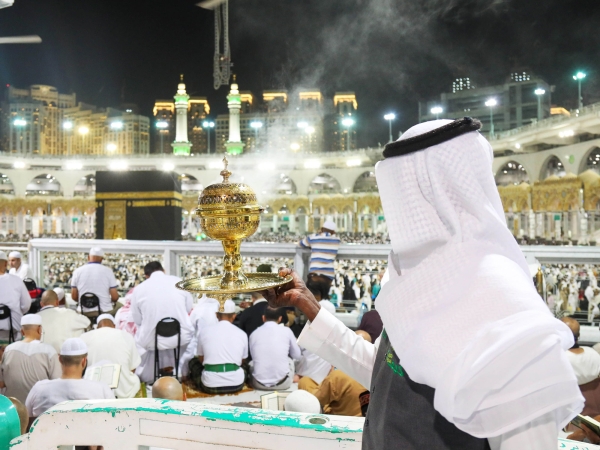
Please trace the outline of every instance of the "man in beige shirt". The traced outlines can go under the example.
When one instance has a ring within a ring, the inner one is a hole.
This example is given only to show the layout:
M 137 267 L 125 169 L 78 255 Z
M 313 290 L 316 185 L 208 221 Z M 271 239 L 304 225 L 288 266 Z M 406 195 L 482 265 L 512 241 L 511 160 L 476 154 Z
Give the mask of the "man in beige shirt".
M 58 353 L 63 342 L 67 339 L 73 337 L 78 337 L 86 331 L 90 326 L 90 320 L 86 317 L 68 308 L 59 308 L 59 300 L 57 294 L 52 290 L 48 290 L 43 293 L 40 304 L 41 308 L 38 314 L 42 317 L 43 327 L 43 331 L 42 342 L 51 345 Z
M 61 374 L 61 369 L 57 353 L 52 346 L 40 342 L 42 331 L 42 318 L 36 314 L 30 314 L 22 317 L 21 324 L 23 340 L 9 345 L 5 350 L 0 363 L 0 388 L 6 387 L 6 396 L 14 397 L 24 403 L 30 390 L 38 381 L 42 380 L 59 378 Z

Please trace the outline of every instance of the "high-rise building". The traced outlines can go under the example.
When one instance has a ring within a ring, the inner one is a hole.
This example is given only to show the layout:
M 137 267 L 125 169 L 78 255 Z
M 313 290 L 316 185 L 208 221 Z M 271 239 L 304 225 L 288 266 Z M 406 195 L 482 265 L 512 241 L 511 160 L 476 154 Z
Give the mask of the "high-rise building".
M 442 93 L 438 101 L 419 102 L 419 122 L 431 120 L 437 117 L 453 119 L 465 116 L 472 116 L 482 121 L 484 133 L 490 133 L 492 121 L 495 133 L 519 127 L 549 117 L 551 113 L 551 86 L 544 80 L 525 71 L 513 72 L 504 84 L 492 86 L 475 88 L 468 78 L 462 78 L 453 82 L 453 88 L 451 93 Z M 442 108 L 442 113 L 432 112 L 432 108 Z
M 60 154 L 63 144 L 60 129 L 64 110 L 76 105 L 76 94 L 60 94 L 55 87 L 43 85 L 33 85 L 28 89 L 19 89 L 9 86 L 6 99 L 1 110 L 5 111 L 4 120 L 8 122 L 2 128 L 4 132 L 3 140 L 7 146 L 1 150 L 13 153 L 32 154 L 55 155 Z
M 325 151 L 343 151 L 357 149 L 356 132 L 356 113 L 358 106 L 355 94 L 354 92 L 336 92 L 333 98 L 333 111 L 326 116 L 325 125 Z

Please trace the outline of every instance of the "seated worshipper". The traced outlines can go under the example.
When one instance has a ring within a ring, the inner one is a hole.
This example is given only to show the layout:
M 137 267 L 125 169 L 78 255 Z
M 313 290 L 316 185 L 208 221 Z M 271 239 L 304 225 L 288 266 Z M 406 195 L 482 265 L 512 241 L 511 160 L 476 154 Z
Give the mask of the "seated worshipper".
M 61 373 L 57 352 L 49 345 L 39 342 L 42 334 L 42 318 L 36 314 L 29 314 L 22 317 L 21 325 L 23 340 L 13 343 L 6 347 L 0 365 L 0 388 L 6 387 L 5 395 L 15 397 L 24 403 L 29 392 L 36 383 L 41 380 L 54 379 L 60 377 Z
M 370 390 L 370 402 L 363 432 L 363 450 L 417 449 L 477 450 L 556 449 L 558 431 L 584 408 L 584 401 L 565 351 L 573 346 L 573 334 L 565 324 L 554 318 L 535 290 L 525 258 L 508 227 L 492 171 L 493 153 L 491 146 L 479 132 L 480 122 L 470 118 L 454 120 L 438 120 L 421 123 L 405 132 L 398 141 L 385 145 L 384 160 L 377 163 L 376 176 L 391 243 L 388 267 L 390 278 L 379 294 L 376 304 L 386 330 L 373 345 L 360 338 L 318 304 L 299 276 L 288 268 L 279 271 L 280 276 L 293 275 L 292 283 L 263 293 L 273 307 L 295 306 L 309 319 L 297 343 L 327 360 Z
M 22 280 L 29 279 L 33 279 L 33 273 L 29 265 L 22 262 L 22 256 L 20 252 L 16 251 L 9 252 L 9 262 L 10 268 L 9 273 L 18 276 Z
M 151 393 L 153 398 L 172 400 L 181 401 L 186 401 L 186 393 L 182 386 L 176 378 L 172 377 L 161 377 L 153 384 Z
M 383 329 L 383 323 L 380 316 L 378 311 L 374 310 L 365 312 L 363 316 L 360 324 L 358 329 L 366 331 L 370 336 L 370 342 L 375 342 L 380 335 Z
M 326 220 L 319 233 L 312 234 L 303 238 L 299 243 L 302 248 L 311 248 L 311 253 L 308 278 L 308 284 L 318 284 L 323 286 L 327 293 L 328 293 L 335 275 L 334 263 L 338 252 L 341 240 L 335 234 L 337 226 L 332 220 Z M 328 298 L 327 294 L 324 298 Z
M 331 364 L 322 358 L 304 348 L 301 348 L 301 358 L 297 361 L 295 369 L 296 374 L 294 377 L 294 382 L 298 382 L 300 378 L 306 376 L 314 380 L 317 384 L 321 384 L 325 377 L 328 375 L 332 368 Z
M 55 405 L 64 401 L 75 400 L 115 399 L 114 395 L 110 388 L 105 383 L 83 379 L 83 374 L 87 365 L 87 345 L 79 338 L 69 338 L 62 345 L 59 358 L 63 375 L 58 379 L 38 381 L 28 394 L 25 404 L 31 421 Z
M 58 306 L 61 307 L 66 307 L 66 303 L 65 292 L 63 288 L 57 287 L 52 289 L 55 293 L 57 295 L 58 301 Z
M 305 390 L 297 390 L 290 393 L 286 398 L 284 404 L 284 410 L 290 412 L 296 412 L 312 414 L 321 414 L 321 406 L 319 400 L 312 394 Z
M 251 293 L 252 301 L 252 305 L 240 313 L 236 320 L 235 324 L 246 333 L 248 337 L 259 327 L 263 325 L 263 316 L 265 311 L 268 306 L 267 302 L 261 294 L 257 292 Z M 283 309 L 279 312 L 283 321 L 287 321 L 287 315 Z
M 361 397 L 365 390 L 364 386 L 341 371 L 333 368 L 320 384 L 317 383 L 309 377 L 304 377 L 299 381 L 298 388 L 309 391 L 316 396 L 323 408 L 323 411 L 328 414 L 351 416 L 362 416 Z M 371 343 L 369 334 L 359 329 L 355 334 L 361 337 L 366 341 Z
M 90 250 L 88 257 L 88 263 L 74 271 L 71 282 L 71 297 L 75 302 L 79 302 L 80 296 L 89 293 L 96 295 L 99 300 L 100 313 L 96 308 L 90 309 L 82 306 L 82 313 L 88 317 L 94 319 L 101 313 L 108 313 L 114 315 L 121 306 L 118 302 L 119 296 L 117 289 L 118 284 L 113 272 L 109 267 L 102 265 L 104 256 L 104 252 L 100 247 L 95 247 Z
M 118 398 L 133 398 L 138 392 L 140 388 L 140 380 L 134 372 L 141 361 L 134 339 L 131 335 L 124 331 L 115 328 L 115 322 L 113 317 L 108 314 L 101 314 L 97 320 L 97 329 L 84 333 L 81 338 L 87 346 L 88 350 L 87 358 L 89 367 L 111 363 L 120 365 L 121 369 L 119 383 L 113 394 Z
M 242 367 L 248 356 L 248 339 L 245 333 L 232 324 L 235 318 L 235 303 L 231 300 L 226 300 L 223 313 L 216 312 L 219 323 L 201 330 L 198 338 L 197 357 L 190 361 L 190 376 L 198 388 L 209 394 L 228 394 L 238 392 L 244 388 L 245 373 Z
M 249 349 L 252 360 L 249 364 L 250 383 L 255 389 L 264 390 L 285 390 L 290 388 L 294 378 L 295 369 L 293 360 L 301 358 L 301 352 L 295 337 L 290 329 L 279 325 L 281 321 L 281 313 L 278 309 L 266 308 L 263 317 L 264 324 L 258 328 L 249 337 Z
M 63 343 L 68 338 L 81 336 L 90 326 L 90 319 L 68 308 L 59 308 L 59 299 L 55 291 L 51 290 L 46 290 L 42 296 L 41 303 L 41 309 L 38 314 L 41 316 L 43 328 L 42 342 L 51 345 L 58 353 Z
M 131 307 L 131 302 L 133 291 L 131 288 L 125 296 L 124 300 L 124 304 L 117 312 L 115 316 L 115 322 L 116 328 L 120 329 L 127 332 L 134 337 L 137 331 L 137 327 L 134 321 L 132 312 Z
M 193 301 L 190 293 L 177 289 L 175 285 L 182 279 L 174 276 L 166 275 L 162 266 L 157 260 L 147 264 L 144 268 L 144 275 L 146 280 L 136 287 L 133 292 L 131 305 L 133 318 L 138 329 L 135 338 L 142 361 L 136 371 L 142 382 L 150 383 L 154 381 L 154 360 L 156 326 L 163 318 L 173 318 L 180 322 L 180 363 L 178 373 L 182 374 L 182 368 L 183 356 L 194 334 L 194 330 L 189 315 L 192 309 Z M 173 349 L 177 347 L 178 335 L 168 337 L 158 337 L 159 367 L 175 373 L 175 361 Z
M 195 356 L 198 344 L 198 336 L 201 330 L 208 326 L 218 323 L 218 320 L 216 314 L 219 309 L 219 303 L 216 299 L 208 297 L 204 294 L 203 294 L 194 307 L 190 315 L 190 320 L 194 328 L 194 334 L 182 359 L 182 375 L 187 376 L 189 367 L 189 363 Z
M 578 384 L 582 394 L 585 399 L 585 405 L 581 414 L 592 417 L 600 414 L 600 354 L 595 350 L 589 347 L 577 345 L 580 333 L 580 325 L 576 320 L 570 317 L 565 317 L 561 319 L 573 332 L 575 342 L 574 346 L 566 352 L 577 378 Z
M 21 318 L 29 309 L 31 305 L 31 298 L 22 280 L 17 276 L 8 273 L 8 258 L 5 252 L 0 251 L 0 305 L 5 305 L 10 309 L 12 317 L 0 320 L 0 346 L 8 344 L 11 334 L 14 342 L 20 338 L 19 333 Z M 12 331 L 11 328 L 11 321 L 12 323 Z

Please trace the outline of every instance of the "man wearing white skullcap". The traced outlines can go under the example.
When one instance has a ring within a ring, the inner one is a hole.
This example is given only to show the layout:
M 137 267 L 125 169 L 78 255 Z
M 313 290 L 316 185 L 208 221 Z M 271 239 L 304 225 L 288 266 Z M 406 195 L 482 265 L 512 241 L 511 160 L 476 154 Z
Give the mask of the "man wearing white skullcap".
M 504 450 L 556 448 L 558 431 L 583 408 L 583 399 L 564 351 L 573 345 L 573 336 L 568 327 L 553 317 L 533 286 L 527 263 L 505 222 L 504 214 L 492 172 L 493 149 L 479 133 L 480 122 L 467 117 L 456 121 L 442 120 L 423 123 L 408 130 L 401 139 L 386 146 L 383 161 L 376 166 L 377 180 L 392 247 L 388 267 L 390 279 L 378 295 L 377 304 L 385 329 L 374 345 L 361 340 L 317 304 L 297 275 L 289 286 L 264 294 L 273 305 L 297 305 L 310 320 L 298 342 L 323 357 L 370 389 L 371 395 L 363 436 L 363 449 L 415 448 L 477 450 L 487 448 Z
M 50 346 L 39 341 L 42 334 L 42 318 L 36 314 L 29 314 L 22 317 L 21 322 L 21 332 L 23 336 L 23 340 L 7 346 L 0 362 L 0 387 L 6 387 L 5 395 L 15 397 L 24 403 L 29 392 L 38 381 L 42 380 L 58 378 L 61 373 L 57 352 Z
M 97 329 L 85 333 L 80 337 L 86 344 L 88 348 L 88 364 L 91 366 L 101 365 L 109 363 L 121 365 L 121 371 L 118 385 L 115 391 L 116 398 L 131 398 L 135 396 L 140 388 L 140 378 L 132 371 L 137 368 L 141 361 L 134 339 L 130 334 L 125 331 L 115 328 L 115 318 L 108 314 L 102 314 L 97 319 Z
M 28 279 L 33 279 L 33 273 L 29 265 L 23 262 L 21 253 L 17 251 L 13 251 L 9 253 L 9 261 L 10 269 L 9 273 L 18 276 L 21 280 Z
M 318 399 L 312 394 L 305 390 L 298 390 L 290 393 L 285 399 L 284 406 L 285 411 L 306 413 L 311 414 L 319 414 L 321 411 L 321 406 Z
M 30 419 L 34 419 L 55 405 L 64 401 L 77 400 L 115 399 L 114 395 L 110 388 L 105 383 L 82 379 L 87 363 L 87 355 L 88 349 L 85 343 L 79 338 L 69 338 L 62 345 L 59 358 L 63 375 L 59 379 L 39 381 L 35 384 L 28 395 L 25 403 Z
M 113 272 L 109 267 L 102 265 L 104 255 L 104 251 L 98 247 L 92 247 L 89 252 L 87 264 L 75 270 L 71 281 L 71 296 L 74 301 L 78 302 L 81 295 L 88 293 L 96 295 L 99 300 L 100 313 L 108 313 L 114 316 L 117 311 L 122 305 L 117 302 L 119 295 L 117 290 L 118 284 Z M 82 306 L 82 313 L 90 318 L 95 318 L 98 314 L 97 308 L 89 309 Z
M 18 333 L 22 315 L 28 311 L 31 305 L 31 298 L 22 280 L 17 276 L 8 273 L 8 258 L 5 252 L 0 251 L 0 305 L 5 305 L 10 309 L 11 315 L 10 319 L 8 318 L 0 320 L 0 345 L 4 345 L 19 339 Z M 11 321 L 12 323 L 12 331 L 11 328 Z
M 59 298 L 55 290 L 46 290 L 42 295 L 40 304 L 41 310 L 37 313 L 42 317 L 43 327 L 42 342 L 46 343 L 54 347 L 56 352 L 60 352 L 60 348 L 65 340 L 72 337 L 80 337 L 90 326 L 90 319 L 69 308 L 59 308 Z
M 190 361 L 190 375 L 195 384 L 205 392 L 212 394 L 226 394 L 238 392 L 244 387 L 245 373 L 242 365 L 248 357 L 248 339 L 246 333 L 233 324 L 236 314 L 236 306 L 232 300 L 226 300 L 224 306 L 224 312 L 217 312 L 218 323 L 200 331 L 198 338 L 197 357 Z

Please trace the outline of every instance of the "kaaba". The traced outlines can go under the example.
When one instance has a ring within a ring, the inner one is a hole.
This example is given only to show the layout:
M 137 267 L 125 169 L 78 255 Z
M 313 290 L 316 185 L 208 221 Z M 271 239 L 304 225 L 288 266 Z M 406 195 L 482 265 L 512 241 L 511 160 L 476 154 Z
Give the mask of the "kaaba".
M 132 171 L 126 172 L 112 171 L 98 171 L 96 175 L 96 234 L 98 238 L 109 239 L 156 240 L 181 240 L 182 220 L 182 200 L 181 185 L 177 175 L 173 172 L 157 171 Z

